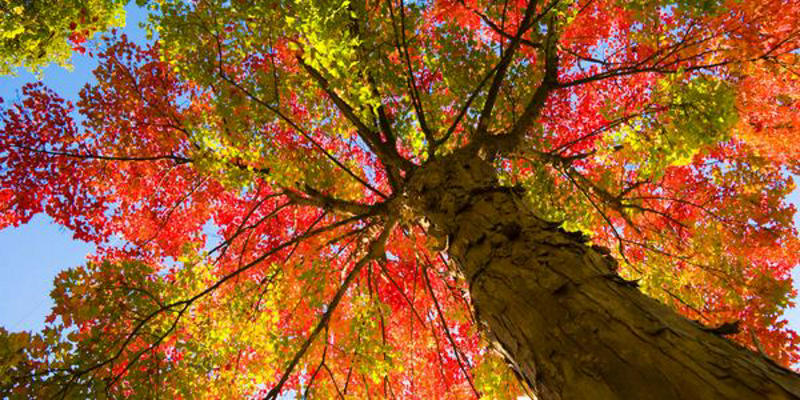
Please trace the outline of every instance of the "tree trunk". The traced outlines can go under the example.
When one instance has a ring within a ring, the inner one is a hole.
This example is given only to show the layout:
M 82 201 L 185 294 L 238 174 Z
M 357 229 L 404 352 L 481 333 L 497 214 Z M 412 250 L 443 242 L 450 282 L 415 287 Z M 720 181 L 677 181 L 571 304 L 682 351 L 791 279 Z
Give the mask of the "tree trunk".
M 541 400 L 562 399 L 800 399 L 800 376 L 763 357 L 711 332 L 643 294 L 632 283 L 624 281 L 615 272 L 616 262 L 597 248 L 586 245 L 581 235 L 567 232 L 533 215 L 518 189 L 501 186 L 491 165 L 475 156 L 456 154 L 434 161 L 415 173 L 407 192 L 409 204 L 431 222 L 430 233 L 445 243 L 448 252 L 467 281 L 477 320 L 484 324 L 497 348 Z

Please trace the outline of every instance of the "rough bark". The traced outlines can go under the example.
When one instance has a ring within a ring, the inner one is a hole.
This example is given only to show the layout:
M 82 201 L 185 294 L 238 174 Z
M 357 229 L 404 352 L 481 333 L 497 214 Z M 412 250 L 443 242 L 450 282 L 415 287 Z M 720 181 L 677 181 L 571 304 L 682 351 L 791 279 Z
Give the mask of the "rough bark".
M 580 235 L 570 233 L 533 215 L 518 189 L 500 186 L 491 165 L 474 156 L 457 154 L 430 163 L 414 174 L 407 191 L 408 203 L 431 222 L 430 233 L 447 242 L 447 250 L 468 282 L 475 315 L 486 327 L 490 337 L 512 366 L 530 386 L 538 399 L 800 399 L 800 379 L 798 375 L 751 351 L 713 333 L 643 294 L 632 284 L 621 279 L 615 272 L 616 262 L 597 248 L 588 246 Z

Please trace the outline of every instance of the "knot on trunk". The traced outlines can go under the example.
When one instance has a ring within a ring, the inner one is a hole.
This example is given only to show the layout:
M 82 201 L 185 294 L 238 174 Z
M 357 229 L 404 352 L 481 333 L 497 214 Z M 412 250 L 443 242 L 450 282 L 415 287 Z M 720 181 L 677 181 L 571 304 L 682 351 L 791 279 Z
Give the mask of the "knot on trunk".
M 426 218 L 430 226 L 429 234 L 445 238 L 454 228 L 453 220 L 458 213 L 470 205 L 477 193 L 478 194 L 495 190 L 499 187 L 492 164 L 477 157 L 457 152 L 453 154 L 434 160 L 424 165 L 416 171 L 407 184 L 404 192 L 405 202 L 417 217 Z

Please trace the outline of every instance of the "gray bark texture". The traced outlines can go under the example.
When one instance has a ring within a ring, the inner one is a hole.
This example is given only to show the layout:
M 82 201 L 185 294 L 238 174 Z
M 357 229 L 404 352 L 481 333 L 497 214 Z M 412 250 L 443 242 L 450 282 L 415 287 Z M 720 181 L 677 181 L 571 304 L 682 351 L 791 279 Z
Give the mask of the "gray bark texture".
M 687 399 L 800 399 L 800 376 L 762 356 L 713 333 L 640 292 L 634 285 L 616 274 L 616 262 L 599 248 L 587 245 L 584 237 L 564 230 L 535 216 L 527 205 L 521 189 L 500 186 L 492 165 L 476 156 L 457 153 L 431 162 L 416 172 L 407 186 L 408 205 L 429 220 L 431 234 L 447 242 L 447 251 L 468 283 L 474 311 L 496 347 L 541 400 L 602 399 Z

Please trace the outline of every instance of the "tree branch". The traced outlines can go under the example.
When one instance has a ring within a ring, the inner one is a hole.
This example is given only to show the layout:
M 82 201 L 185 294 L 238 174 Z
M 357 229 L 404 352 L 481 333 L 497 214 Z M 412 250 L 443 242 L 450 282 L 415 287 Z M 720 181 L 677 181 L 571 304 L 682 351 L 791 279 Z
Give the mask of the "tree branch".
M 327 325 L 331 318 L 333 313 L 356 277 L 367 263 L 384 253 L 384 246 L 396 223 L 394 220 L 390 220 L 385 226 L 383 231 L 375 241 L 371 244 L 370 249 L 366 255 L 360 260 L 356 264 L 348 274 L 343 282 L 326 308 L 326 310 L 318 323 L 287 366 L 282 376 L 275 387 L 272 388 L 265 397 L 265 400 L 276 400 L 290 375 L 303 356 L 319 334 Z
M 317 149 L 337 166 L 347 173 L 357 181 L 370 190 L 384 199 L 389 197 L 371 185 L 367 181 L 356 174 L 332 155 L 307 132 L 290 118 L 276 107 L 263 100 L 250 91 L 245 88 L 228 76 L 223 67 L 222 45 L 218 34 L 214 34 L 216 41 L 218 60 L 217 70 L 220 78 L 238 90 L 257 104 L 260 105 L 270 111 L 287 124 L 295 131 L 311 142 L 313 146 Z
M 418 91 L 408 48 L 408 44 L 405 33 L 406 28 L 405 23 L 405 8 L 404 1 L 400 0 L 400 32 L 398 35 L 398 29 L 395 23 L 395 18 L 392 4 L 392 0 L 387 0 L 390 12 L 392 27 L 394 31 L 396 48 L 400 56 L 404 59 L 406 66 L 407 84 L 409 88 L 409 92 L 416 115 L 419 123 L 430 149 L 435 141 L 432 131 L 428 127 L 422 102 Z
M 305 197 L 300 194 L 288 189 L 284 193 L 296 204 L 316 206 L 325 209 L 329 209 L 351 215 L 369 213 L 383 206 L 379 205 L 369 205 L 343 200 L 324 194 L 306 184 L 302 191 L 309 197 Z
M 399 182 L 399 176 L 398 169 L 409 171 L 413 168 L 413 164 L 398 154 L 394 146 L 389 146 L 381 140 L 379 134 L 368 127 L 356 114 L 354 109 L 331 87 L 329 82 L 320 71 L 305 62 L 300 55 L 296 57 L 298 62 L 308 73 L 334 103 L 339 111 L 355 126 L 359 135 L 369 147 L 389 169 L 389 175 L 395 183 Z M 388 125 L 388 121 L 384 121 L 386 127 L 383 129 L 390 131 Z
M 435 306 L 436 311 L 443 329 L 452 347 L 457 362 L 464 375 L 477 398 L 482 398 L 481 394 L 475 386 L 472 378 L 462 361 L 463 354 L 456 344 L 448 327 L 441 308 L 434 292 L 427 273 L 428 265 L 423 270 L 423 277 L 431 297 Z M 466 362 L 468 362 L 464 356 Z
M 481 138 L 486 135 L 493 108 L 509 66 L 520 44 L 522 36 L 533 26 L 532 21 L 538 0 L 530 0 L 527 5 L 524 16 L 514 37 L 505 53 L 497 65 L 497 69 L 487 95 L 487 98 L 484 104 L 475 133 L 475 138 Z

